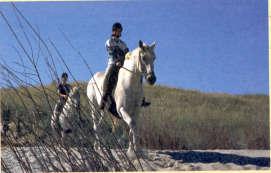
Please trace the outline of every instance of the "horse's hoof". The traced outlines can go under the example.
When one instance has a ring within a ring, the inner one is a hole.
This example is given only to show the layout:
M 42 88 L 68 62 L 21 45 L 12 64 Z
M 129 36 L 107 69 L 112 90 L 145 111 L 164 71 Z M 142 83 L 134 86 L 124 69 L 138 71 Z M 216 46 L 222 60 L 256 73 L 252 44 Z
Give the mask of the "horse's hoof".
M 127 153 L 126 153 L 129 159 L 133 160 L 137 159 L 137 157 L 134 151 L 132 150 L 128 150 Z
M 72 130 L 70 129 L 66 129 L 65 128 L 64 133 L 69 134 L 67 133 L 72 133 Z
M 95 142 L 93 147 L 96 152 L 99 152 L 101 149 L 99 143 Z

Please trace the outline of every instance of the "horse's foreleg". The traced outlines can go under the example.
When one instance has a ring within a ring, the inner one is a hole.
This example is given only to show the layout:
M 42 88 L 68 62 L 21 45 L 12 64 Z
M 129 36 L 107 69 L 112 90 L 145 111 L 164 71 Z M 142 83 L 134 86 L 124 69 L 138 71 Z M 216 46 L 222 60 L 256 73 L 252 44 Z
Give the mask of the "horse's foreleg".
M 119 120 L 117 118 L 113 117 L 112 128 L 112 132 L 115 133 L 117 128 L 119 125 Z
M 123 107 L 121 107 L 120 110 L 120 112 L 122 116 L 124 121 L 126 122 L 130 129 L 129 132 L 129 147 L 127 153 L 130 155 L 135 152 L 137 148 L 136 147 L 136 136 L 135 131 L 136 133 L 136 127 L 135 122 Z
M 59 131 L 58 126 L 58 117 L 57 112 L 54 111 L 51 117 L 51 119 L 50 123 L 53 134 L 59 134 L 59 132 L 58 129 Z

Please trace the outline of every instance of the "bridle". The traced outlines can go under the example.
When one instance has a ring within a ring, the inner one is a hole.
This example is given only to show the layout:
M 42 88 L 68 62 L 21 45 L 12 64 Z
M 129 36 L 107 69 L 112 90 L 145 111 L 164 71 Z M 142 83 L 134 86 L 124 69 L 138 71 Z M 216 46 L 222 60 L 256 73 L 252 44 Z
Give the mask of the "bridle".
M 142 58 L 140 54 L 141 54 L 141 51 L 139 51 L 138 54 L 138 58 L 139 58 L 135 69 L 140 69 L 139 68 L 139 64 L 143 63 L 141 62 L 142 60 Z M 137 70 L 133 71 L 123 66 L 121 68 L 125 69 L 125 70 L 130 72 L 131 73 L 135 74 L 138 72 L 136 71 Z M 142 76 L 143 74 L 146 75 L 150 75 L 145 73 L 147 72 L 144 72 L 140 71 Z M 135 59 L 133 56 L 134 62 L 135 60 Z M 133 63 L 135 64 L 135 62 Z

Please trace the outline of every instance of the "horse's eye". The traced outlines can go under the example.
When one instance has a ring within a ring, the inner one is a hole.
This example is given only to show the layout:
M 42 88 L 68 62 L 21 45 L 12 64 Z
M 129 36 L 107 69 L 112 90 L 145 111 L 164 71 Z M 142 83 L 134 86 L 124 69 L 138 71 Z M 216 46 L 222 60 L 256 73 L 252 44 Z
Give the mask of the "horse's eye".
M 140 55 L 142 57 L 144 57 L 145 53 L 143 52 L 141 52 Z

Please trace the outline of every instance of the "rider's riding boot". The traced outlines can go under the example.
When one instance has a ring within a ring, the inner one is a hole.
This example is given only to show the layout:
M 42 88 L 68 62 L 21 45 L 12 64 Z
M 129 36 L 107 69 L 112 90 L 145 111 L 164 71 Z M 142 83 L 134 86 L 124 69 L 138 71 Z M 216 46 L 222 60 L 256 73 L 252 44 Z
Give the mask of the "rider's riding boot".
M 115 99 L 114 99 L 112 95 L 110 95 L 109 99 L 110 97 L 110 104 L 108 110 L 112 115 L 119 119 L 121 119 L 121 118 L 118 112 L 117 112 Z
M 108 109 L 109 112 L 116 117 L 120 119 L 122 119 L 121 118 L 118 113 L 116 109 L 116 104 L 114 99 L 112 95 L 112 93 L 115 87 L 117 82 L 118 70 L 119 70 L 117 66 L 113 65 L 111 65 L 111 67 L 110 65 L 106 71 L 105 76 L 105 77 L 103 85 L 103 91 L 104 95 L 102 97 L 101 103 L 99 107 L 101 108 L 99 109 L 104 109 L 105 106 L 107 102 L 109 102 Z
M 109 95 L 105 94 L 102 96 L 101 103 L 99 106 L 99 109 L 103 110 L 107 101 L 108 96 Z
M 145 97 L 143 97 L 141 105 L 141 107 L 146 107 L 150 106 L 151 102 L 147 102 L 145 99 Z

